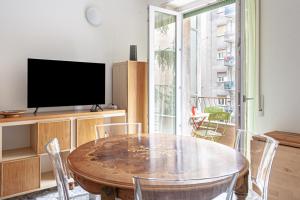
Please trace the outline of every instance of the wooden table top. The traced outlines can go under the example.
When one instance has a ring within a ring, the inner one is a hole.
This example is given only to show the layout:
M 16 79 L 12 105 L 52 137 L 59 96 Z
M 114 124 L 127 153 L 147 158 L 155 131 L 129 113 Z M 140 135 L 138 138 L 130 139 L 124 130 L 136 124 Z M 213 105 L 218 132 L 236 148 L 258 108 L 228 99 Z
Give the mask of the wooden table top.
M 84 144 L 77 148 L 68 156 L 67 163 L 69 168 L 74 174 L 93 182 L 113 187 L 133 189 L 132 177 L 135 176 L 182 180 L 180 179 L 210 178 L 227 175 L 238 172 L 247 171 L 248 167 L 248 162 L 241 154 L 230 148 L 224 145 L 209 141 L 188 136 L 177 136 L 169 135 L 153 134 L 151 135 L 144 135 L 140 136 L 134 135 L 101 139 Z

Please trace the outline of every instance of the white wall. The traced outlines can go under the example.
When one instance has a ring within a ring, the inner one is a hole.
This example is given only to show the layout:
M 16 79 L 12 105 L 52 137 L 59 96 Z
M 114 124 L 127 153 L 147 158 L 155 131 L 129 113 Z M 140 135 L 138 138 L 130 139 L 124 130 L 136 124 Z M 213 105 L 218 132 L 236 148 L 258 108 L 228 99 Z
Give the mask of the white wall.
M 155 6 L 160 6 L 168 2 L 168 0 L 148 0 L 149 4 Z
M 263 117 L 258 117 L 257 125 L 258 131 L 263 132 L 271 130 L 277 130 L 290 131 L 300 133 L 300 63 L 299 49 L 300 43 L 300 28 L 298 20 L 300 19 L 300 11 L 299 13 L 300 4 L 300 0 L 262 0 L 261 21 L 262 25 L 261 32 L 261 56 L 262 78 L 262 88 L 265 100 L 265 111 Z
M 104 62 L 107 64 L 106 97 L 106 103 L 111 103 L 111 63 L 129 59 L 129 44 L 138 44 L 138 58 L 145 61 L 147 57 L 147 0 L 50 0 L 0 0 L 0 110 L 9 109 L 22 109 L 26 108 L 27 84 L 27 57 L 50 59 L 56 59 L 93 62 Z M 96 28 L 89 25 L 85 19 L 85 8 L 92 5 L 98 7 L 102 14 L 103 20 L 103 25 Z

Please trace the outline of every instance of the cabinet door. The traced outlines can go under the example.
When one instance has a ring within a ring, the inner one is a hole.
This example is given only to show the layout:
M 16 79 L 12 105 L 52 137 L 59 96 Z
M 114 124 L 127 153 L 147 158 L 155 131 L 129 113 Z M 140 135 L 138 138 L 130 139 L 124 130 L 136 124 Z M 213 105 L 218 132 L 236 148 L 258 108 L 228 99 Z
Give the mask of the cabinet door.
M 147 63 L 143 62 L 137 62 L 129 61 L 128 64 L 128 107 L 127 111 L 128 117 L 128 122 L 133 123 L 137 122 L 142 123 L 142 129 L 143 133 L 147 133 L 148 131 L 148 76 Z
M 31 158 L 6 162 L 2 163 L 2 170 L 3 174 L 2 177 L 3 191 L 2 196 L 6 196 L 31 190 L 38 189 L 40 185 L 40 162 L 38 157 L 33 157 Z
M 64 121 L 48 122 L 38 123 L 37 126 L 37 152 L 38 154 L 45 153 L 45 146 L 51 139 L 56 138 L 58 139 L 60 146 L 60 148 L 63 152 L 65 150 L 69 150 L 71 146 L 71 122 L 70 120 L 66 120 Z
M 115 116 L 111 117 L 102 118 L 82 119 L 77 119 L 77 147 L 88 142 L 92 141 L 96 139 L 96 125 L 106 124 L 113 123 L 125 123 L 126 121 L 126 116 Z M 100 133 L 100 138 L 104 138 L 104 132 L 102 133 Z
M 94 126 L 98 125 L 103 124 L 103 118 L 98 118 L 96 119 L 78 119 L 77 122 L 77 147 L 83 144 L 96 139 L 96 127 Z

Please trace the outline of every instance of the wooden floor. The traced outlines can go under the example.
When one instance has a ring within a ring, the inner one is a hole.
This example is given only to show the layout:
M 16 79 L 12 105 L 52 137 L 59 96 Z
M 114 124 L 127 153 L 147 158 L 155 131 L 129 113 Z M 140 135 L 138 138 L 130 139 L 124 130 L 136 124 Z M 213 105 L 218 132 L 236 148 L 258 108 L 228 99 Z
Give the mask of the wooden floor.
M 44 190 L 42 191 L 36 192 L 21 196 L 7 199 L 10 200 L 57 200 L 58 194 L 56 187 L 51 189 Z M 81 197 L 76 197 L 76 200 L 89 200 L 89 196 L 87 192 L 81 188 L 80 187 L 76 187 L 74 190 L 70 191 L 70 196 L 72 197 L 77 196 L 77 195 Z

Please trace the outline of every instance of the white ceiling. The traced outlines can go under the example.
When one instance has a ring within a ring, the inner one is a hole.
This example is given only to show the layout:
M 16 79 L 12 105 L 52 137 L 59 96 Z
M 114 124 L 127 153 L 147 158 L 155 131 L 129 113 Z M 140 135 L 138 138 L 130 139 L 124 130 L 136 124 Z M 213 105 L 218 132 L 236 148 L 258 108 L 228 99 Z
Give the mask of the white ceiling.
M 205 6 L 212 3 L 214 3 L 218 0 L 170 0 L 165 3 L 166 6 L 174 8 L 181 10 L 185 10 L 186 9 L 194 6 L 199 7 Z
M 174 7 L 181 7 L 185 5 L 189 4 L 193 2 L 195 2 L 195 0 L 173 0 L 169 2 L 168 1 L 168 5 Z

